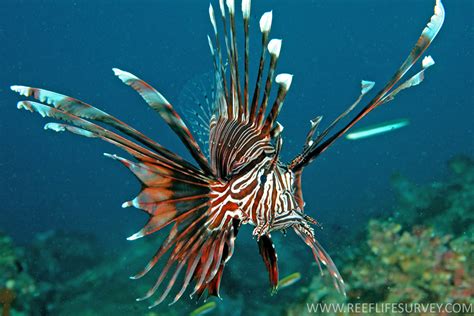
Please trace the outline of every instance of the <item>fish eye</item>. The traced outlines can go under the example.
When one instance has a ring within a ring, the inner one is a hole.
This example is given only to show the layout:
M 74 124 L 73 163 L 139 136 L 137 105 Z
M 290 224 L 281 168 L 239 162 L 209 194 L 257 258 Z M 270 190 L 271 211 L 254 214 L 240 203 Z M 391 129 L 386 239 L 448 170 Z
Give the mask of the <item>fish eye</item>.
M 264 172 L 260 177 L 260 183 L 263 185 L 266 183 L 267 177 Z

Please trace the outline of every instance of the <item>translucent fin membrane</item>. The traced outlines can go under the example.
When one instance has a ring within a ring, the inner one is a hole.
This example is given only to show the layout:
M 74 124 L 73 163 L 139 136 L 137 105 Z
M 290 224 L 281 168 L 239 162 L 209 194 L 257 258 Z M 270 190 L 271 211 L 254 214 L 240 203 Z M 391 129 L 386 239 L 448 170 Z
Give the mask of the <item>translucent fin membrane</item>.
M 132 74 L 113 67 L 114 74 L 123 82 L 131 87 L 138 92 L 151 108 L 158 113 L 179 137 L 184 144 L 188 149 L 193 157 L 198 163 L 201 168 L 208 174 L 212 174 L 207 160 L 185 123 L 171 105 L 161 94 L 148 84 Z
M 25 96 L 34 98 L 53 106 L 31 101 L 22 101 L 18 103 L 17 108 L 37 113 L 44 117 L 65 121 L 65 123 L 52 122 L 45 125 L 45 129 L 60 132 L 67 131 L 84 137 L 101 139 L 122 149 L 138 160 L 132 161 L 113 154 L 104 155 L 121 163 L 131 171 L 143 186 L 137 197 L 123 203 L 122 207 L 133 206 L 147 213 L 150 217 L 144 227 L 127 239 L 134 240 L 148 235 L 171 225 L 171 231 L 144 269 L 131 278 L 137 279 L 145 275 L 162 260 L 164 267 L 154 286 L 141 299 L 150 298 L 162 285 L 163 289 L 151 307 L 163 302 L 170 293 L 183 272 L 185 277 L 172 303 L 177 301 L 194 280 L 194 292 L 201 296 L 206 289 L 209 295 L 218 295 L 221 277 L 225 264 L 233 253 L 234 241 L 240 221 L 211 208 L 212 185 L 216 184 L 214 176 L 194 166 L 114 117 L 83 102 L 54 92 L 22 86 L 11 86 L 13 90 Z M 121 79 L 139 91 L 145 100 L 162 115 L 172 128 L 183 137 L 188 131 L 181 119 L 162 96 L 133 75 L 116 70 Z M 133 139 L 129 139 L 89 120 L 95 121 L 114 128 Z M 188 147 L 192 150 L 193 142 L 187 138 Z
M 209 140 L 210 126 L 213 120 L 213 114 L 216 110 L 215 106 L 217 105 L 216 84 L 214 76 L 214 73 L 205 73 L 205 74 L 197 76 L 188 81 L 183 87 L 178 99 L 178 104 L 177 109 L 183 114 L 183 118 L 186 122 L 195 136 L 204 154 L 209 158 Z

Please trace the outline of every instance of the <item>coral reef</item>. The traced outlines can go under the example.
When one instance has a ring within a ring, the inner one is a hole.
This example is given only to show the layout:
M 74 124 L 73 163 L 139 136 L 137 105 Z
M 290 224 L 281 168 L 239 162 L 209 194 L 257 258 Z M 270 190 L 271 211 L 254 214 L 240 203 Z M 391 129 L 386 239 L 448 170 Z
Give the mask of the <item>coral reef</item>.
M 474 303 L 474 276 L 472 266 L 474 258 L 474 240 L 472 232 L 456 238 L 450 235 L 445 235 L 437 233 L 431 228 L 416 226 L 410 230 L 403 230 L 401 225 L 397 223 L 373 220 L 369 223 L 368 232 L 368 246 L 370 250 L 368 254 L 355 256 L 359 259 L 344 268 L 346 279 L 350 280 L 349 284 L 348 299 L 365 301 L 370 297 L 373 301 L 395 303 L 401 302 L 406 303 L 427 303 L 431 302 Z
M 474 185 L 474 160 L 464 156 L 456 156 L 448 162 L 450 174 L 445 181 L 418 186 L 399 174 L 392 177 L 392 185 L 399 202 L 389 216 L 370 220 L 363 232 L 353 235 L 358 237 L 344 243 L 346 248 L 332 249 L 331 253 L 347 285 L 347 296 L 343 297 L 335 291 L 328 273 L 319 276 L 317 265 L 309 266 L 310 260 L 290 260 L 308 250 L 290 236 L 284 237 L 276 233 L 274 237 L 279 253 L 280 276 L 284 276 L 295 272 L 301 272 L 301 281 L 271 297 L 268 287 L 268 275 L 252 240 L 244 238 L 252 234 L 243 231 L 236 250 L 237 256 L 226 269 L 221 291 L 224 301 L 214 300 L 216 304 L 210 314 L 243 315 L 251 314 L 268 315 L 303 315 L 308 313 L 307 303 L 354 303 L 359 302 L 412 303 L 437 302 L 474 304 Z M 27 249 L 16 247 L 8 237 L 0 233 L 0 306 L 11 315 L 167 315 L 171 316 L 188 314 L 203 304 L 192 301 L 185 301 L 170 308 L 164 304 L 149 312 L 147 302 L 135 302 L 134 298 L 142 296 L 154 281 L 159 267 L 142 281 L 131 281 L 126 277 L 137 272 L 156 250 L 156 246 L 164 236 L 154 236 L 128 244 L 119 245 L 120 252 L 105 252 L 91 235 L 51 231 L 37 235 Z M 256 262 L 249 270 L 249 262 Z
M 395 175 L 391 181 L 400 202 L 393 216 L 371 220 L 367 226 L 365 237 L 358 240 L 339 254 L 341 273 L 347 284 L 347 297 L 342 297 L 330 286 L 331 282 L 328 276 L 315 276 L 309 285 L 301 290 L 301 300 L 286 310 L 286 315 L 300 315 L 308 313 L 306 302 L 343 303 L 370 302 L 397 303 L 429 303 L 433 302 L 474 304 L 474 225 L 474 161 L 466 156 L 456 156 L 447 163 L 451 174 L 445 181 L 422 186 L 415 185 L 400 175 Z
M 40 294 L 36 296 L 35 300 L 33 303 L 36 313 L 41 315 L 51 313 L 64 302 L 70 301 L 74 296 L 70 282 L 91 267 L 95 267 L 98 263 L 102 261 L 104 252 L 99 246 L 94 236 L 86 234 L 58 231 L 48 231 L 37 234 L 30 244 L 28 250 L 28 265 L 30 274 L 36 279 L 38 289 Z
M 474 161 L 466 156 L 460 155 L 454 157 L 448 161 L 448 167 L 451 174 L 445 182 L 436 182 L 421 186 L 412 183 L 407 179 L 401 175 L 397 174 L 392 177 L 392 185 L 398 198 L 399 205 L 394 214 L 393 219 L 398 222 L 404 225 L 412 225 L 416 224 L 428 226 L 433 226 L 437 231 L 448 233 L 460 234 L 468 230 L 472 231 L 474 223 Z
M 30 270 L 32 274 L 40 276 L 42 281 L 62 283 L 75 277 L 84 271 L 84 267 L 94 266 L 103 259 L 103 251 L 99 246 L 95 236 L 70 232 L 58 231 L 48 231 L 36 235 L 29 248 L 29 254 L 28 259 L 30 262 Z M 36 264 L 41 262 L 47 262 L 47 264 Z
M 0 232 L 0 306 L 2 306 L 4 313 L 8 313 L 18 315 L 31 315 L 31 310 L 32 302 L 37 292 L 36 284 L 32 277 L 28 274 L 25 268 L 26 264 L 25 258 L 23 250 L 14 246 L 12 239 Z

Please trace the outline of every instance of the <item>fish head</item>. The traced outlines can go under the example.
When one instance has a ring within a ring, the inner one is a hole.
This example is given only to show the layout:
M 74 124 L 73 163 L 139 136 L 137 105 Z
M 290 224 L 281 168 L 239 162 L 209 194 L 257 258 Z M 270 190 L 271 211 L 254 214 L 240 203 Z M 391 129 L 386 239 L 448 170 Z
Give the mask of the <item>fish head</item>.
M 269 187 L 267 190 L 271 196 L 268 200 L 273 201 L 270 207 L 273 211 L 273 216 L 269 231 L 279 230 L 283 230 L 294 225 L 299 225 L 304 222 L 307 222 L 306 216 L 303 212 L 303 204 L 300 189 L 300 177 L 297 175 L 290 169 L 283 165 L 278 165 L 273 172 L 269 173 L 264 181 L 268 182 Z M 260 177 L 261 181 L 262 183 L 262 177 Z

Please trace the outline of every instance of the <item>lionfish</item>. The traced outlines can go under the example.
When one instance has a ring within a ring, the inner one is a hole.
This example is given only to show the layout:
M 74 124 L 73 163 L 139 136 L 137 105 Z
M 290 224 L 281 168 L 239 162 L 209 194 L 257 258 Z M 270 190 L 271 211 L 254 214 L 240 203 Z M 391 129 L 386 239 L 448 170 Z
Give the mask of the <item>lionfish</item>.
M 242 0 L 243 33 L 244 37 L 243 64 L 239 58 L 234 0 L 219 0 L 219 7 L 224 31 L 219 34 L 213 5 L 208 6 L 213 33 L 213 40 L 208 36 L 213 65 L 213 96 L 207 100 L 210 105 L 209 116 L 195 116 L 201 120 L 200 126 L 208 132 L 208 148 L 203 150 L 187 125 L 168 100 L 150 85 L 130 73 L 114 68 L 114 73 L 122 82 L 136 90 L 151 108 L 158 113 L 186 146 L 197 165 L 186 160 L 115 117 L 84 102 L 61 94 L 42 89 L 23 86 L 11 86 L 12 90 L 42 102 L 20 101 L 17 107 L 68 123 L 47 123 L 44 128 L 58 132 L 67 131 L 86 137 L 101 139 L 122 149 L 135 159 L 129 160 L 116 155 L 104 154 L 121 163 L 131 171 L 142 185 L 140 193 L 133 200 L 123 203 L 122 207 L 133 206 L 148 213 L 149 219 L 142 229 L 127 239 L 134 240 L 151 234 L 169 226 L 170 232 L 144 269 L 131 278 L 136 279 L 143 277 L 159 262 L 163 261 L 163 267 L 156 282 L 140 300 L 149 299 L 163 283 L 165 288 L 150 308 L 159 304 L 168 296 L 178 279 L 180 285 L 171 304 L 179 300 L 192 282 L 194 287 L 190 296 L 204 294 L 218 296 L 223 270 L 234 252 L 235 240 L 241 225 L 251 223 L 260 254 L 269 273 L 271 288 L 276 291 L 279 278 L 276 252 L 271 236 L 271 232 L 291 229 L 309 246 L 321 271 L 321 263 L 326 267 L 337 290 L 345 295 L 345 285 L 333 261 L 317 240 L 312 225 L 318 225 L 317 221 L 304 212 L 305 205 L 302 192 L 302 173 L 305 168 L 363 117 L 379 106 L 390 101 L 402 90 L 420 83 L 424 78 L 424 71 L 434 63 L 430 56 L 423 58 L 422 69 L 408 80 L 396 86 L 429 46 L 441 28 L 444 20 L 444 10 L 441 0 L 436 0 L 433 15 L 407 58 L 391 79 L 353 119 L 339 130 L 330 135 L 331 131 L 340 120 L 349 114 L 375 84 L 369 81 L 362 81 L 361 96 L 321 132 L 315 133 L 323 117 L 313 119 L 301 152 L 287 164 L 279 159 L 282 148 L 282 126 L 277 119 L 292 81 L 292 75 L 284 73 L 275 76 L 282 40 L 270 38 L 272 11 L 264 13 L 259 22 L 262 43 L 257 75 L 252 95 L 249 85 L 249 40 L 250 0 Z M 274 84 L 278 87 L 275 99 L 270 107 L 270 94 Z

